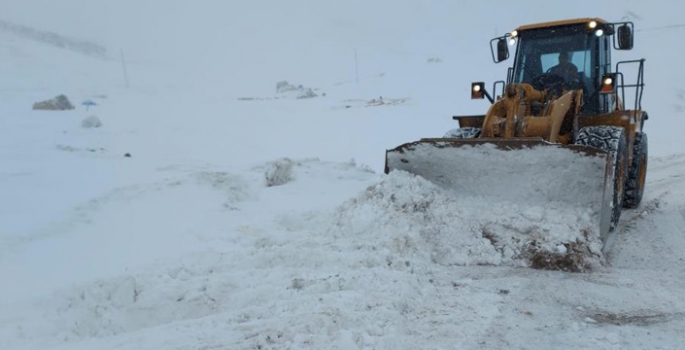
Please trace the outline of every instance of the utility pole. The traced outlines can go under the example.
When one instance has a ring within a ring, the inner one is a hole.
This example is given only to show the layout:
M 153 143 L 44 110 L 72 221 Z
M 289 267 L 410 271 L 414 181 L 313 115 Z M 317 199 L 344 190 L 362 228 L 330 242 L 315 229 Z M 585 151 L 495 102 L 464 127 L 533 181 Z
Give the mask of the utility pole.
M 359 84 L 358 66 L 358 62 L 357 53 L 356 47 L 354 50 L 355 60 L 355 79 L 357 84 Z
M 125 81 L 125 87 L 128 88 L 129 88 L 129 81 L 127 73 L 127 69 L 123 51 L 123 49 L 120 50 L 121 55 L 121 59 L 123 70 L 124 77 Z

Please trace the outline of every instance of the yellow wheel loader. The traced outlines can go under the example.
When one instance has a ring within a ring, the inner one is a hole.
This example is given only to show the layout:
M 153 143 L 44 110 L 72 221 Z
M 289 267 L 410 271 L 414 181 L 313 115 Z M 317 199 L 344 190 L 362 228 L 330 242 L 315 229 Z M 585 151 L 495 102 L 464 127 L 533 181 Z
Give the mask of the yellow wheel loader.
M 633 46 L 633 22 L 610 23 L 597 17 L 525 25 L 490 41 L 493 61 L 497 63 L 507 60 L 513 51 L 513 66 L 509 68 L 506 80 L 495 82 L 490 94 L 482 82 L 471 83 L 471 99 L 488 99 L 492 104 L 485 115 L 452 117 L 459 122 L 459 128 L 448 131 L 442 138 L 426 138 L 401 145 L 386 152 L 385 172 L 403 170 L 423 177 L 459 195 L 468 196 L 488 196 L 500 200 L 542 206 L 571 202 L 575 205 L 595 209 L 599 234 L 603 240 L 617 225 L 622 208 L 636 208 L 640 203 L 644 189 L 647 165 L 647 136 L 642 129 L 648 116 L 641 106 L 644 83 L 644 59 L 618 62 L 613 66 L 611 60 L 611 50 L 630 50 Z M 637 75 L 637 82 L 626 84 L 621 70 L 627 68 Z M 631 108 L 626 107 L 626 88 L 632 101 Z

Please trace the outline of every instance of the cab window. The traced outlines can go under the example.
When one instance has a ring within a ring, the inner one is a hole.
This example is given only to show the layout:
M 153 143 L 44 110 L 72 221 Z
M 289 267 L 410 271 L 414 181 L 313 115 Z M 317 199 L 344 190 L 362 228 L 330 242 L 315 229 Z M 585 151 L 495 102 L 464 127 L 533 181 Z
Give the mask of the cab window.
M 575 65 L 578 69 L 579 73 L 591 72 L 592 67 L 591 56 L 590 51 L 569 51 L 570 62 Z M 558 58 L 560 52 L 554 52 L 550 53 L 545 53 L 541 55 L 542 70 L 546 73 L 550 69 L 555 66 L 559 63 Z M 586 73 L 585 76 L 590 75 Z

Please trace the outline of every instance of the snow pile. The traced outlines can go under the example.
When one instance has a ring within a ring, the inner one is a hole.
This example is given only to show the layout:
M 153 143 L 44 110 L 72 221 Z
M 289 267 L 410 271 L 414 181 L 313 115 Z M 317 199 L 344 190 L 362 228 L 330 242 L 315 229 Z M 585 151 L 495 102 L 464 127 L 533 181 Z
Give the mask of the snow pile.
M 563 208 L 538 206 L 509 202 L 497 202 L 480 197 L 455 197 L 452 193 L 417 176 L 401 171 L 394 171 L 359 196 L 348 201 L 338 208 L 331 234 L 349 244 L 362 246 L 371 251 L 387 249 L 394 255 L 446 265 L 501 265 L 526 266 L 573 271 L 584 271 L 600 263 L 602 246 L 591 209 L 567 207 Z
M 453 196 L 491 197 L 495 201 L 505 200 L 530 205 L 545 203 L 546 207 L 564 208 L 570 205 L 591 208 L 597 213 L 601 207 L 606 159 L 600 156 L 590 156 L 570 149 L 547 144 L 528 148 L 512 149 L 501 149 L 492 144 L 471 145 L 462 145 L 445 142 L 414 142 L 388 153 L 388 165 L 390 169 L 405 170 L 425 178 L 453 192 Z
M 283 158 L 269 163 L 266 165 L 265 176 L 265 182 L 267 187 L 277 186 L 285 184 L 293 180 L 293 167 L 296 163 L 287 158 Z
M 87 117 L 83 120 L 81 124 L 83 128 L 89 129 L 92 128 L 98 128 L 102 126 L 102 123 L 100 119 L 96 116 L 94 115 L 90 115 L 92 116 Z

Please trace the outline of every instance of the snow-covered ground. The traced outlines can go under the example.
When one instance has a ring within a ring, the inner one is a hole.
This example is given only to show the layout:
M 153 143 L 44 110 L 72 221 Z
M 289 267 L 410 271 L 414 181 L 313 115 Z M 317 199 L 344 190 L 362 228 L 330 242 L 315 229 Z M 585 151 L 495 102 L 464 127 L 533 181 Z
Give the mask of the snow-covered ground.
M 683 5 L 665 1 L 659 4 L 627 0 L 604 5 L 587 0 L 568 8 L 551 8 L 548 2 L 446 2 L 348 1 L 336 4 L 301 0 L 260 2 L 124 0 L 105 5 L 86 0 L 12 2 L 0 14 L 0 314 L 0 349 L 682 349 L 685 339 L 685 153 L 676 128 L 685 116 L 685 73 L 672 66 L 682 54 Z M 489 39 L 528 22 L 595 16 L 611 20 L 629 19 L 636 23 L 636 48 L 613 59 L 647 58 L 644 108 L 649 111 L 650 160 L 646 194 L 639 210 L 625 210 L 609 250 L 585 273 L 536 270 L 516 258 L 515 244 L 495 243 L 505 232 L 509 240 L 541 230 L 579 229 L 590 221 L 589 214 L 456 198 L 422 179 L 401 173 L 383 174 L 385 150 L 422 137 L 438 137 L 454 126 L 451 115 L 482 113 L 488 104 L 469 100 L 469 82 L 501 80 L 507 67 L 490 63 Z M 67 111 L 35 111 L 32 104 L 65 93 L 77 108 Z M 296 90 L 276 91 L 280 81 L 286 81 Z

